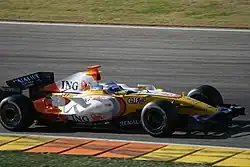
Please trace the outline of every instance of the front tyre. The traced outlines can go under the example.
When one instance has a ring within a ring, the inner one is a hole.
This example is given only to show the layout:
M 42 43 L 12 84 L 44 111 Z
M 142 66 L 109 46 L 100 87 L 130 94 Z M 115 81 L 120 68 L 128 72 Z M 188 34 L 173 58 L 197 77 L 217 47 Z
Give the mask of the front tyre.
M 222 105 L 224 103 L 223 100 L 223 99 L 219 91 L 215 88 L 209 85 L 203 85 L 199 87 L 191 90 L 187 95 L 187 96 L 192 98 L 198 100 L 215 107 L 218 105 Z
M 143 109 L 141 113 L 141 122 L 143 127 L 151 136 L 156 137 L 165 137 L 170 136 L 174 133 L 175 129 L 175 125 L 177 121 L 177 110 L 175 105 L 167 101 L 159 100 L 161 101 L 154 101 L 147 104 Z
M 34 120 L 34 109 L 32 101 L 27 97 L 23 95 L 14 95 L 6 98 L 1 101 L 0 106 L 0 122 L 5 129 L 12 131 L 22 131 L 26 130 L 33 124 Z

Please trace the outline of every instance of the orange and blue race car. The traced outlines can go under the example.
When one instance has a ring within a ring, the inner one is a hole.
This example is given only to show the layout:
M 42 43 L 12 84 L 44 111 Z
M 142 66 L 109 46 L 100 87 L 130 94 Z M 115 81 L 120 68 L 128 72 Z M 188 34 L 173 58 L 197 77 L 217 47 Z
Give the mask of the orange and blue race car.
M 130 87 L 125 84 L 117 83 L 113 81 L 109 82 L 101 82 L 102 78 L 102 73 L 99 69 L 101 65 L 90 66 L 83 72 L 78 72 L 60 80 L 54 81 L 54 72 L 38 72 L 27 75 L 6 81 L 7 86 L 1 87 L 0 94 L 0 121 L 3 127 L 11 131 L 23 131 L 27 129 L 36 122 L 47 126 L 56 125 L 68 125 L 71 127 L 80 127 L 97 128 L 110 127 L 119 129 L 139 127 L 152 136 L 157 137 L 171 136 L 176 131 L 201 131 L 205 133 L 212 131 L 227 131 L 233 119 L 241 115 L 245 115 L 245 108 L 240 106 L 228 104 L 224 104 L 222 97 L 217 89 L 208 85 L 203 85 L 191 90 L 186 95 L 183 93 L 179 94 L 168 92 L 151 85 L 139 84 L 135 87 Z M 28 95 L 24 95 L 24 90 L 28 90 Z

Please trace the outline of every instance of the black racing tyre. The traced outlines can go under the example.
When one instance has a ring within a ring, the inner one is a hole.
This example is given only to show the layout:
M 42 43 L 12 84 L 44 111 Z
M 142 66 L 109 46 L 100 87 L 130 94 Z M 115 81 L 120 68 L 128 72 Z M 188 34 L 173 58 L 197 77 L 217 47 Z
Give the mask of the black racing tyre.
M 219 91 L 215 88 L 209 85 L 203 85 L 199 87 L 191 90 L 187 95 L 187 96 L 192 98 L 198 100 L 215 107 L 218 105 L 222 105 L 224 103 L 223 100 L 223 99 Z
M 177 119 L 177 109 L 175 105 L 170 102 L 164 100 L 160 100 L 158 101 L 154 101 L 147 104 L 143 109 L 141 113 L 141 122 L 144 129 L 147 132 L 152 136 L 155 137 L 166 137 L 170 136 L 174 133 L 176 125 Z
M 35 110 L 32 101 L 27 97 L 23 95 L 14 95 L 6 98 L 1 101 L 0 108 L 0 122 L 5 129 L 12 131 L 22 131 L 26 130 L 33 124 L 34 120 L 34 116 Z

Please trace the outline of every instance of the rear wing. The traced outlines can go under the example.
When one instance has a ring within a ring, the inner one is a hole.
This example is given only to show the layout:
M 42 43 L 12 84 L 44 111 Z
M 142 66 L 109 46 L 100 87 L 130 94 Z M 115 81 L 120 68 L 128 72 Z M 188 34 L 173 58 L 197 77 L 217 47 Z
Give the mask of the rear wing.
M 27 89 L 28 88 L 39 86 L 44 86 L 50 84 L 54 82 L 54 73 L 52 72 L 38 72 L 34 73 L 20 77 L 16 78 L 6 81 L 6 82 L 9 87 L 15 88 L 19 88 L 23 90 Z
M 0 87 L 0 101 L 4 98 L 13 95 L 18 94 L 22 94 L 23 92 L 23 90 L 29 89 L 29 97 L 33 100 L 42 97 L 46 95 L 46 92 L 41 91 L 41 88 L 47 85 L 54 83 L 54 73 L 52 72 L 37 72 L 35 73 L 30 74 L 20 77 L 16 78 L 6 81 L 7 86 L 4 86 Z

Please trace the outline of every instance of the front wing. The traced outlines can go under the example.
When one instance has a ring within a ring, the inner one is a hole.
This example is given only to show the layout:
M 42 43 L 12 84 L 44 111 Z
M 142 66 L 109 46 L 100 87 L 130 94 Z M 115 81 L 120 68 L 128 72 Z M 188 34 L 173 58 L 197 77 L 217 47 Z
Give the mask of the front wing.
M 211 131 L 222 132 L 228 131 L 229 128 L 232 123 L 233 118 L 235 118 L 241 115 L 245 115 L 245 108 L 234 105 L 225 105 L 217 108 L 217 112 L 215 114 L 209 115 L 196 115 L 192 116 L 180 115 L 181 120 L 179 121 L 183 123 L 178 127 L 182 130 L 190 132 L 191 131 L 201 131 L 206 133 Z

